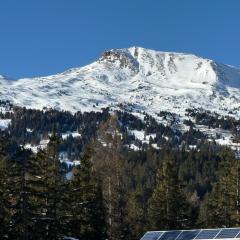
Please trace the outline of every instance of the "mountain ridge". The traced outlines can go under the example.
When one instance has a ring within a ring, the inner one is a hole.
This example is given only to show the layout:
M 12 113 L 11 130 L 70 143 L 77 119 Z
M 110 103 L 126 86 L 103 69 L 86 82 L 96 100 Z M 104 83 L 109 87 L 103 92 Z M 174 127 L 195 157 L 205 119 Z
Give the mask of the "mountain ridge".
M 0 100 L 8 100 L 16 105 L 31 108 L 41 109 L 45 107 L 73 111 L 97 111 L 104 107 L 108 107 L 119 108 L 119 105 L 123 105 L 135 112 L 147 112 L 156 117 L 159 111 L 164 110 L 179 114 L 184 117 L 186 109 L 191 108 L 201 108 L 212 111 L 214 110 L 222 115 L 232 114 L 238 118 L 240 114 L 239 109 L 240 93 L 240 69 L 236 67 L 223 64 L 191 54 L 156 51 L 139 47 L 131 47 L 122 49 L 113 49 L 105 51 L 98 60 L 88 65 L 78 68 L 73 68 L 58 74 L 43 77 L 23 78 L 13 81 L 0 76 Z

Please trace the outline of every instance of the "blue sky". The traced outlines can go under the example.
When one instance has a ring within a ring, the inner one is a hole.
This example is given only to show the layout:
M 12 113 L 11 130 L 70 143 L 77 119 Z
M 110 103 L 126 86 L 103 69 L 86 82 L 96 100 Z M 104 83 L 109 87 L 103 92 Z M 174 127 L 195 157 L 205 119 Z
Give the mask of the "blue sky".
M 0 2 L 0 74 L 8 75 L 15 78 L 33 76 L 40 76 L 52 74 L 63 71 L 69 68 L 81 66 L 93 62 L 105 49 L 139 46 L 164 51 L 188 52 L 240 67 L 240 0 L 234 0 L 6 0 Z

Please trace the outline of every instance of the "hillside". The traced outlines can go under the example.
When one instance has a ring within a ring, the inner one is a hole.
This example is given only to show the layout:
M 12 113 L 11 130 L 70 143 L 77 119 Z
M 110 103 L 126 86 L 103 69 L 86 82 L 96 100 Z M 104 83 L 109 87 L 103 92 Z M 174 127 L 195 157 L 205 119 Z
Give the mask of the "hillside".
M 231 114 L 236 117 L 239 117 L 240 84 L 240 69 L 222 64 L 189 54 L 161 52 L 135 47 L 125 49 L 117 49 L 104 52 L 98 60 L 89 65 L 79 68 L 71 69 L 62 73 L 47 77 L 27 78 L 16 80 L 11 80 L 1 75 L 0 82 L 0 100 L 10 100 L 13 104 L 30 108 L 41 109 L 44 107 L 65 110 L 69 110 L 73 112 L 82 111 L 98 110 L 104 107 L 110 106 L 115 107 L 123 106 L 133 110 L 133 112 L 146 112 L 154 116 L 161 111 L 167 111 L 179 114 L 185 116 L 185 110 L 189 108 L 201 108 L 212 111 L 213 110 L 223 115 Z
M 127 49 L 106 51 L 97 61 L 83 68 L 72 69 L 63 73 L 47 77 L 13 80 L 5 76 L 0 76 L 0 156 L 2 171 L 0 184 L 3 190 L 0 194 L 6 212 L 4 221 L 9 222 L 7 213 L 15 220 L 15 212 L 22 216 L 22 220 L 10 224 L 6 231 L 16 230 L 19 223 L 26 223 L 34 227 L 30 229 L 32 235 L 37 235 L 43 223 L 50 224 L 49 219 L 56 219 L 60 235 L 76 237 L 85 235 L 74 231 L 84 226 L 78 216 L 86 216 L 86 226 L 93 226 L 90 231 L 103 227 L 91 239 L 107 239 L 99 237 L 106 229 L 116 234 L 115 240 L 122 233 L 122 239 L 139 239 L 146 230 L 154 230 L 157 222 L 160 229 L 184 229 L 224 225 L 228 227 L 238 225 L 238 190 L 238 155 L 240 135 L 239 105 L 240 95 L 239 81 L 240 75 L 239 69 L 187 54 L 158 52 L 135 47 Z M 34 206 L 25 211 L 37 216 L 33 222 L 31 215 L 23 215 L 19 207 L 23 202 L 28 206 Z M 167 202 L 171 203 L 171 212 L 165 212 L 166 207 L 160 208 L 159 202 L 163 207 Z M 111 216 L 116 229 L 103 221 Z M 50 211 L 45 213 L 41 209 L 52 209 L 59 214 L 53 218 Z M 47 239 L 53 231 L 45 227 Z M 12 194 L 16 194 L 17 204 L 12 201 Z M 35 185 L 41 192 L 36 197 Z M 213 214 L 209 214 L 209 209 L 217 209 Z M 5 203 L 11 203 L 11 213 L 8 207 Z M 229 224 L 223 217 L 227 213 Z M 21 189 L 26 185 L 31 191 Z M 179 219 L 175 221 L 176 211 Z M 97 186 L 96 193 L 92 186 Z M 79 239 L 90 239 L 81 236 Z M 160 221 L 155 217 L 160 215 Z

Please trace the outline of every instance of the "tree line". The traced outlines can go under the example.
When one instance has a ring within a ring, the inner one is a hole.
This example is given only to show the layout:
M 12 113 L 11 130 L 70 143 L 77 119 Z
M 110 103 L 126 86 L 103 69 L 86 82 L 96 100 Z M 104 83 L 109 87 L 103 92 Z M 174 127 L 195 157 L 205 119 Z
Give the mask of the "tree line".
M 96 134 L 84 148 L 80 161 L 80 165 L 72 169 L 73 176 L 70 180 L 66 179 L 65 172 L 59 160 L 59 149 L 62 142 L 57 129 L 53 130 L 47 149 L 34 154 L 20 146 L 13 148 L 7 132 L 0 137 L 0 239 L 63 239 L 67 237 L 73 237 L 77 239 L 107 239 L 116 240 L 127 239 L 131 240 L 140 238 L 146 230 L 154 230 L 187 229 L 205 227 L 230 227 L 239 226 L 239 166 L 234 154 L 230 149 L 215 145 L 211 143 L 202 145 L 199 150 L 186 151 L 182 149 L 171 149 L 167 148 L 157 149 L 151 148 L 138 151 L 132 151 L 123 144 L 124 139 L 121 131 L 121 124 L 116 116 L 112 116 L 106 122 L 102 123 Z

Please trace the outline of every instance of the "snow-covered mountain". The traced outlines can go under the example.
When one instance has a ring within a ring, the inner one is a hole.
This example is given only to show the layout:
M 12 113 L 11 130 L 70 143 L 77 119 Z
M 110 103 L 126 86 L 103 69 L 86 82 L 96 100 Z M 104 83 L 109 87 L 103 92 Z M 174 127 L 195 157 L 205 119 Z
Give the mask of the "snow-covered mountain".
M 46 77 L 32 78 L 27 78 L 16 80 L 12 80 L 0 75 L 0 100 L 10 100 L 13 104 L 30 108 L 42 109 L 44 107 L 49 107 L 73 111 L 84 111 L 97 110 L 107 106 L 116 107 L 120 105 L 132 108 L 133 112 L 144 111 L 150 114 L 155 115 L 161 111 L 170 111 L 184 116 L 186 108 L 202 108 L 206 110 L 212 110 L 223 115 L 231 113 L 235 116 L 240 116 L 240 69 L 230 66 L 214 62 L 214 61 L 189 54 L 165 52 L 161 52 L 145 49 L 138 47 L 133 47 L 126 49 L 117 49 L 104 52 L 100 58 L 95 62 L 84 67 L 72 69 L 56 75 Z

